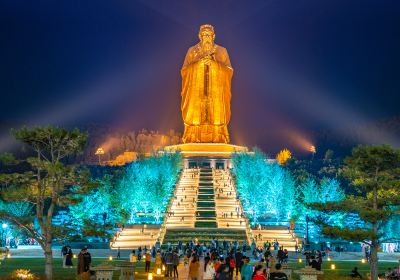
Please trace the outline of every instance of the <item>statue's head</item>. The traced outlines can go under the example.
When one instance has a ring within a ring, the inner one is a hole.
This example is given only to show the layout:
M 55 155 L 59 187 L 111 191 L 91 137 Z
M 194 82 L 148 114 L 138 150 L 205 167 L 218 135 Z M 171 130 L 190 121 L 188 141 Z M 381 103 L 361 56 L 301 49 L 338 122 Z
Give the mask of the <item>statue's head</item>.
M 206 46 L 213 45 L 215 37 L 214 29 L 212 25 L 206 24 L 200 26 L 199 34 L 199 38 L 203 46 Z

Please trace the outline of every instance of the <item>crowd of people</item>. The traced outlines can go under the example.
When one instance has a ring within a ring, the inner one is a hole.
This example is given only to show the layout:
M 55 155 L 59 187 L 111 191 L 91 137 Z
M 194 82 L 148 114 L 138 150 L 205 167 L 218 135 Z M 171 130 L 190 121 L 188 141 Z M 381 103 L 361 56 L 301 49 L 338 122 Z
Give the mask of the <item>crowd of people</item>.
M 178 269 L 179 264 L 184 266 L 190 280 L 230 280 L 234 279 L 249 280 L 284 280 L 289 278 L 282 269 L 288 261 L 288 252 L 282 246 L 275 248 L 280 245 L 277 241 L 269 242 L 265 242 L 263 247 L 259 247 L 253 248 L 245 243 L 241 246 L 236 242 L 232 242 L 213 240 L 209 245 L 204 244 L 202 245 L 195 241 L 190 242 L 184 245 L 179 241 L 176 247 L 169 246 L 164 251 L 155 246 L 150 248 L 144 247 L 140 247 L 136 250 L 132 250 L 129 259 L 133 266 L 136 267 L 136 263 L 143 259 L 145 264 L 144 271 L 157 273 L 161 271 L 170 279 L 178 279 L 179 274 Z M 83 248 L 80 252 L 77 258 L 77 270 L 78 274 L 86 274 L 90 275 L 91 256 L 87 248 Z M 317 270 L 321 270 L 323 259 L 325 253 L 318 250 L 302 252 L 306 260 L 306 264 Z M 72 262 L 73 254 L 72 249 L 68 246 L 63 245 L 61 252 L 63 259 L 63 267 L 69 268 L 73 266 Z M 398 268 L 388 269 L 384 274 L 380 275 L 380 279 L 393 280 L 400 279 L 400 263 Z M 355 266 L 348 275 L 352 278 L 364 278 Z M 116 258 L 120 258 L 120 250 L 118 249 Z M 152 260 L 154 261 L 152 268 Z
M 250 252 L 251 248 L 247 245 L 240 246 L 236 243 L 223 241 L 221 245 L 216 239 L 212 243 L 207 246 L 206 244 L 201 245 L 195 242 L 191 242 L 184 245 L 178 241 L 178 246 L 174 248 L 170 247 L 165 250 L 156 249 L 156 247 L 149 249 L 145 247 L 132 251 L 129 257 L 134 266 L 142 257 L 146 258 L 145 272 L 150 272 L 150 270 L 155 272 L 159 269 L 164 268 L 166 277 L 178 279 L 178 266 L 182 258 L 183 265 L 187 267 L 188 275 L 188 279 L 195 280 L 200 279 L 200 274 L 204 280 L 231 280 L 240 273 L 241 279 L 246 280 L 279 279 L 283 280 L 288 278 L 282 271 L 282 264 L 287 261 L 287 250 L 285 256 L 281 256 L 284 252 L 283 248 L 279 248 L 274 256 L 269 247 L 264 250 L 257 248 L 257 250 L 261 250 L 261 256 L 255 254 Z M 252 255 L 253 261 L 257 261 L 254 266 L 250 264 L 251 259 L 245 254 Z M 150 268 L 152 258 L 154 258 L 154 268 Z M 204 264 L 199 263 L 204 262 Z

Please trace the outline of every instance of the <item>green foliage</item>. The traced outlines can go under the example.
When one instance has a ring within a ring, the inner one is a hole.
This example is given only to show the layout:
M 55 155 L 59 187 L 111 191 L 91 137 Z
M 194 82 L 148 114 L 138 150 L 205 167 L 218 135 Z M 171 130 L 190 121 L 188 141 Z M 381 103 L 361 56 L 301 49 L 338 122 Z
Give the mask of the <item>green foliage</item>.
M 345 200 L 338 202 L 332 202 L 325 204 L 315 204 L 313 208 L 328 212 L 341 212 L 347 214 L 356 214 L 363 224 L 351 227 L 340 227 L 323 220 L 319 220 L 323 227 L 323 233 L 333 237 L 356 241 L 361 241 L 370 245 L 371 249 L 371 279 L 377 279 L 377 250 L 380 244 L 386 239 L 391 239 L 385 231 L 392 220 L 397 218 L 400 201 L 399 181 L 400 177 L 400 151 L 391 147 L 386 145 L 380 146 L 359 146 L 353 149 L 351 156 L 345 159 L 345 165 L 343 169 L 343 175 L 347 177 L 355 189 L 354 195 L 348 195 Z
M 9 153 L 2 153 L 4 154 L 0 155 L 0 162 L 6 165 L 16 164 L 17 162 L 17 161 L 14 156 L 13 154 Z
M 25 127 L 19 130 L 12 130 L 14 137 L 32 150 L 35 155 L 18 161 L 30 164 L 30 168 L 17 173 L 0 174 L 2 189 L 0 195 L 0 216 L 22 229 L 31 237 L 35 239 L 44 249 L 55 239 L 60 238 L 69 231 L 63 225 L 57 226 L 52 224 L 52 218 L 59 206 L 64 206 L 76 202 L 76 196 L 90 192 L 97 185 L 90 180 L 90 175 L 87 170 L 83 170 L 72 164 L 67 164 L 65 160 L 82 152 L 87 139 L 87 134 L 76 129 L 71 131 L 62 128 L 52 127 L 43 127 L 29 128 Z

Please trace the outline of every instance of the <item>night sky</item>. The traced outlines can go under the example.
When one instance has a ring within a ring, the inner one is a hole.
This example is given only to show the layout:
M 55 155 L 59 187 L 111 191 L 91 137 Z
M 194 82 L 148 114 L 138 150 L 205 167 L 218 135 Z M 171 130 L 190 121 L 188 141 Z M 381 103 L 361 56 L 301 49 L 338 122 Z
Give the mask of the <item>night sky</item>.
M 234 71 L 232 90 L 232 115 L 230 131 L 234 143 L 262 147 L 291 146 L 295 148 L 314 141 L 312 131 L 326 129 L 345 136 L 354 124 L 367 123 L 399 115 L 400 87 L 400 1 L 352 1 L 346 0 L 316 1 L 146 1 L 80 1 L 63 0 L 29 1 L 2 0 L 0 6 L 0 94 L 0 121 L 3 125 L 0 134 L 0 151 L 6 149 L 7 126 L 18 124 L 51 124 L 77 126 L 93 123 L 104 124 L 136 130 L 143 128 L 165 131 L 171 129 L 182 130 L 180 110 L 180 71 L 187 49 L 198 42 L 197 34 L 199 26 L 206 23 L 212 24 L 216 32 L 216 43 L 227 48 Z M 382 143 L 400 143 L 389 131 L 377 136 Z M 361 136 L 367 143 L 370 135 Z

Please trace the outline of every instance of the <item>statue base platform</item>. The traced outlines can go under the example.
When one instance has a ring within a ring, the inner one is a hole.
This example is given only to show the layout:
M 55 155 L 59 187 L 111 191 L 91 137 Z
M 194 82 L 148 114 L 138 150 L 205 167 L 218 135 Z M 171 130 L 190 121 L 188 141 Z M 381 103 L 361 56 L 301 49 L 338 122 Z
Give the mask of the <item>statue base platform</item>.
M 164 147 L 164 152 L 171 152 L 180 151 L 183 157 L 220 157 L 229 158 L 232 153 L 238 152 L 242 152 L 247 153 L 249 152 L 247 147 L 221 143 L 188 143 L 184 144 L 174 145 Z

